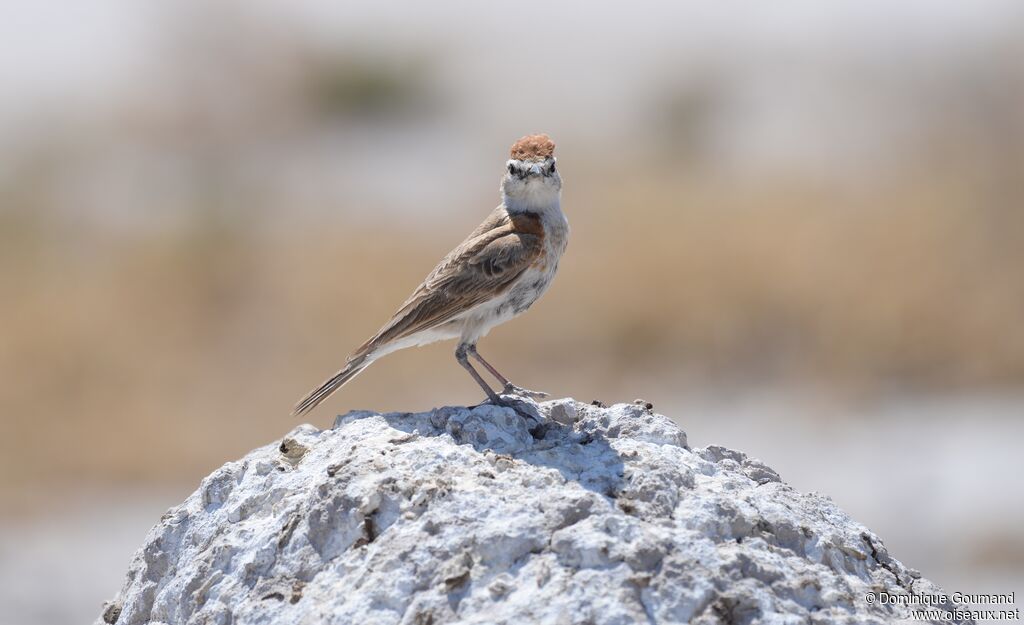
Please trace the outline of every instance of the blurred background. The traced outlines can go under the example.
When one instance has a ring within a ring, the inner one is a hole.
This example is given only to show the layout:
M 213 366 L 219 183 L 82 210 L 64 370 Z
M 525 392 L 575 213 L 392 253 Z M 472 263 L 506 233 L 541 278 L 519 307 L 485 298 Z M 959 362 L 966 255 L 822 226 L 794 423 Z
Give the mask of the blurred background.
M 116 591 L 145 531 L 215 468 L 288 432 L 292 402 L 341 366 L 348 351 L 373 333 L 440 258 L 493 209 L 508 145 L 522 134 L 547 131 L 556 141 L 572 238 L 555 285 L 529 314 L 492 332 L 481 350 L 517 383 L 563 396 L 617 402 L 642 397 L 680 422 L 694 447 L 720 443 L 763 459 L 797 489 L 821 491 L 884 538 L 891 554 L 953 592 L 1024 592 L 1024 501 L 1019 480 L 1024 421 L 1024 6 L 1012 0 L 723 3 L 477 3 L 442 0 L 428 3 L 98 0 L 62 3 L 5 2 L 0 34 L 0 597 L 12 624 L 87 622 Z M 445 344 L 394 354 L 375 365 L 309 417 L 322 428 L 348 409 L 419 410 L 482 399 Z

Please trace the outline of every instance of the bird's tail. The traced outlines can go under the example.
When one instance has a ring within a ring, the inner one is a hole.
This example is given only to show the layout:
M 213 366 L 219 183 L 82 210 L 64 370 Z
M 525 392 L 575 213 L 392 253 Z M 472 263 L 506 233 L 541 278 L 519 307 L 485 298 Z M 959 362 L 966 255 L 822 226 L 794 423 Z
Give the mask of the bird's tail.
M 312 410 L 372 363 L 374 359 L 362 355 L 350 360 L 345 367 L 308 394 L 295 405 L 292 412 L 292 416 L 300 416 Z

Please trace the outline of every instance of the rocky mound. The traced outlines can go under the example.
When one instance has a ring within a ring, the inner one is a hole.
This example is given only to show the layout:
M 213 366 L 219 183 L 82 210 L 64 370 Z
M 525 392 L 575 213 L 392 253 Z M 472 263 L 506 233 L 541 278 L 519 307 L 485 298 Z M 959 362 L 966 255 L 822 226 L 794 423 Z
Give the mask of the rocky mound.
M 96 623 L 333 623 L 337 624 L 544 623 L 888 623 L 904 613 L 904 608 L 864 601 L 866 593 L 937 594 L 939 589 L 889 556 L 880 539 L 819 494 L 799 494 L 763 463 L 723 447 L 689 448 L 684 431 L 643 403 L 602 407 L 565 399 L 519 407 L 448 407 L 422 413 L 353 412 L 338 418 L 333 428 L 322 431 L 308 425 L 213 472 L 185 502 L 166 513 L 134 557 L 124 586 Z

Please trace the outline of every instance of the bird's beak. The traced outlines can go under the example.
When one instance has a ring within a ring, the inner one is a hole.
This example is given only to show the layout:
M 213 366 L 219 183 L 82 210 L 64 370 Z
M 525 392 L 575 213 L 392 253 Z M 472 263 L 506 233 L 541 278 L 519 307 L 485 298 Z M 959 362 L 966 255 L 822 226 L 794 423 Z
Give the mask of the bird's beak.
M 530 168 L 528 173 L 532 176 L 541 176 L 543 173 L 543 164 L 539 163 L 537 164 L 533 164 Z

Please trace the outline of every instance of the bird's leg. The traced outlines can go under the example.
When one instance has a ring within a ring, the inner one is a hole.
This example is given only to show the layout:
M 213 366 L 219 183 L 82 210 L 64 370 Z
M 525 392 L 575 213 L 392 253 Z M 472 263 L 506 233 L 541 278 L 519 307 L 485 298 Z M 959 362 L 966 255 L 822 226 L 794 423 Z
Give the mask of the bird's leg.
M 503 393 L 528 397 L 535 399 L 542 399 L 548 397 L 548 393 L 521 388 L 513 384 L 484 359 L 478 352 L 475 345 L 473 344 L 467 346 L 467 352 L 471 355 L 478 361 L 504 386 Z
M 485 360 L 478 352 L 475 345 L 469 345 L 467 349 L 468 353 L 472 356 L 484 366 L 502 385 L 507 387 L 511 385 L 510 381 Z
M 485 392 L 492 403 L 496 405 L 502 405 L 502 400 L 471 365 L 468 360 L 468 353 L 472 348 L 470 344 L 460 343 L 455 352 L 455 356 L 458 362 L 472 377 Z

